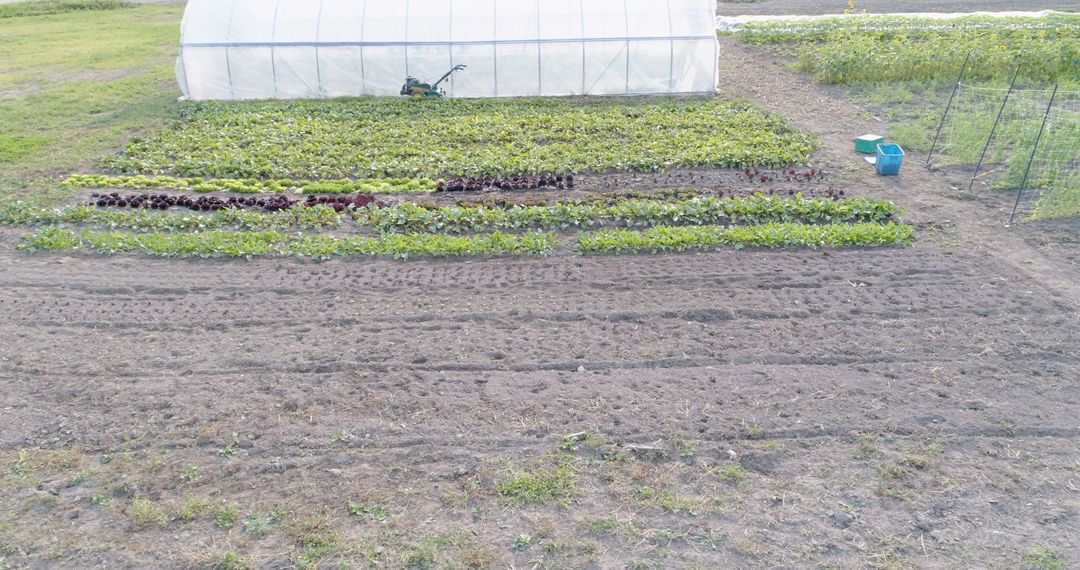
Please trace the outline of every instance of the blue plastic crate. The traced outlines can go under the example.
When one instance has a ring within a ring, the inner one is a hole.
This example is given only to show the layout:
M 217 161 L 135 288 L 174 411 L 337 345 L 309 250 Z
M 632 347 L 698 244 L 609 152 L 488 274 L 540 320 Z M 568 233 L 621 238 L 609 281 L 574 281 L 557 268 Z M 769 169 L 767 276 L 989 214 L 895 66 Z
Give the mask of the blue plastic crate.
M 876 170 L 879 175 L 887 176 L 898 175 L 905 155 L 903 150 L 898 144 L 878 144 L 876 156 Z

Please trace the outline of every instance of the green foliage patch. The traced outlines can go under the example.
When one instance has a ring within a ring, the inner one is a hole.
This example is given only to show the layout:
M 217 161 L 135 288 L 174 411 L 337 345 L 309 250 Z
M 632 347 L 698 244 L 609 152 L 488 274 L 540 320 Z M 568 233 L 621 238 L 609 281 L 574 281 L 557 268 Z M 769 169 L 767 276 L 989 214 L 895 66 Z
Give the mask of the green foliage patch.
M 800 248 L 853 247 L 871 247 L 910 244 L 914 238 L 913 227 L 891 223 L 885 224 L 866 223 L 847 225 L 811 225 L 783 223 L 749 226 L 694 226 L 680 227 L 658 226 L 642 232 L 623 230 L 604 230 L 578 234 L 577 249 L 579 253 L 617 253 L 660 252 L 714 249 L 720 247 Z
M 557 503 L 566 506 L 577 493 L 578 481 L 578 475 L 570 464 L 563 463 L 556 466 L 525 472 L 516 472 L 508 474 L 496 481 L 496 489 L 500 495 L 517 505 Z
M 263 193 L 344 194 L 348 193 L 387 194 L 413 192 L 434 192 L 439 182 L 429 178 L 378 178 L 359 180 L 291 180 L 227 179 L 182 178 L 167 176 L 145 176 L 73 175 L 64 180 L 63 186 L 86 188 L 113 188 L 190 190 L 201 193 L 228 192 L 248 194 Z
M 1063 558 L 1054 551 L 1043 546 L 1036 546 L 1026 550 L 1023 554 L 1022 559 L 1027 567 L 1036 570 L 1061 570 L 1065 568 L 1065 562 Z
M 102 254 L 135 253 L 168 257 L 230 257 L 249 258 L 263 256 L 290 256 L 323 259 L 338 256 L 368 256 L 387 257 L 404 260 L 416 256 L 467 256 L 505 254 L 522 255 L 545 255 L 551 251 L 555 243 L 555 234 L 535 233 L 512 235 L 497 233 L 472 237 L 462 237 L 416 234 L 385 236 L 380 238 L 309 235 L 287 235 L 277 231 L 243 232 L 210 231 L 199 233 L 146 233 L 100 232 L 87 229 L 79 232 L 51 225 L 26 238 L 21 248 L 28 251 L 84 251 Z
M 800 69 L 812 73 L 822 82 L 835 84 L 955 78 L 969 52 L 971 56 L 967 77 L 971 79 L 989 79 L 1011 76 L 1017 65 L 1021 65 L 1022 76 L 1041 81 L 1080 80 L 1080 15 L 1056 14 L 1039 18 L 1004 18 L 970 17 L 953 20 L 870 16 L 866 17 L 826 19 L 804 22 L 766 22 L 745 24 L 736 35 L 744 41 L 756 44 L 785 44 L 798 55 Z
M 188 177 L 329 179 L 399 177 L 438 177 L 444 175 L 506 175 L 548 172 L 654 171 L 674 167 L 720 167 L 779 166 L 806 162 L 815 142 L 811 136 L 790 128 L 783 119 L 743 102 L 729 102 L 714 98 L 614 98 L 466 100 L 412 100 L 396 98 L 361 98 L 352 100 L 224 103 L 204 102 L 183 105 L 172 128 L 133 142 L 120 155 L 106 160 L 106 168 L 118 173 L 165 174 Z
M 897 213 L 895 205 L 888 201 L 862 197 L 843 200 L 791 198 L 756 195 L 751 197 L 704 197 L 678 201 L 631 199 L 610 204 L 565 202 L 550 206 L 515 206 L 504 208 L 482 206 L 470 207 L 453 206 L 429 208 L 408 202 L 386 207 L 367 207 L 353 211 L 354 218 L 362 224 L 376 226 L 381 232 L 441 232 L 458 233 L 530 228 L 551 229 L 586 228 L 603 224 L 612 224 L 626 226 L 738 224 L 758 224 L 782 222 L 817 223 L 879 222 L 889 220 Z
M 0 164 L 9 163 L 28 155 L 45 146 L 51 141 L 48 138 L 39 136 L 18 136 L 0 135 Z
M 1043 191 L 1036 202 L 1031 217 L 1036 220 L 1047 220 L 1067 218 L 1080 216 L 1080 171 L 1064 179 L 1060 185 Z
M 113 229 L 120 228 L 138 230 L 192 231 L 228 228 L 255 230 L 296 227 L 325 229 L 339 227 L 342 217 L 331 208 L 325 206 L 299 207 L 273 212 L 261 212 L 231 208 L 219 210 L 207 215 L 191 213 L 163 212 L 144 210 L 110 210 L 89 206 L 74 206 L 57 209 L 42 208 L 20 202 L 0 204 L 0 224 L 11 225 L 44 225 L 77 224 Z

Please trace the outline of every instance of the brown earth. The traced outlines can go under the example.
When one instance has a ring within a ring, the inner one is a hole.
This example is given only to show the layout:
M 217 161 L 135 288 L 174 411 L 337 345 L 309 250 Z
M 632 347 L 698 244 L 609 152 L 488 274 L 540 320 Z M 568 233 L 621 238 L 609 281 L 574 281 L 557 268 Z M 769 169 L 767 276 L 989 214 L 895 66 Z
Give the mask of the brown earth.
M 899 178 L 879 179 L 849 149 L 853 137 L 881 126 L 765 53 L 724 41 L 723 94 L 750 99 L 823 137 L 815 162 L 834 172 L 834 184 L 902 203 L 922 239 L 911 249 L 847 251 L 728 251 L 681 255 L 418 261 L 163 260 L 129 256 L 28 255 L 15 251 L 21 232 L 0 230 L 0 561 L 14 567 L 176 568 L 223 565 L 229 552 L 262 569 L 300 566 L 630 568 L 1018 568 L 1060 557 L 1063 569 L 1080 564 L 1080 392 L 1080 324 L 1076 258 L 1075 224 L 1004 228 L 985 202 L 950 191 L 946 177 L 925 171 L 913 154 Z

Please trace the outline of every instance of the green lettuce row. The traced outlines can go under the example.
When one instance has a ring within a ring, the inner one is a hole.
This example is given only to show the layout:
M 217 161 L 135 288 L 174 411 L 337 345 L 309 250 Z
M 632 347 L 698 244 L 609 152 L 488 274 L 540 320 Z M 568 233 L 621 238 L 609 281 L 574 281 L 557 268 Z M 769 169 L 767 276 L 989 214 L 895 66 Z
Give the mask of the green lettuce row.
M 372 256 L 405 259 L 415 256 L 468 256 L 506 254 L 521 255 L 545 255 L 551 252 L 556 242 L 555 234 L 547 233 L 530 233 L 522 235 L 512 235 L 497 233 L 472 237 L 459 237 L 419 234 L 385 236 L 381 238 L 287 235 L 276 231 L 244 232 L 211 231 L 199 233 L 146 233 L 100 232 L 89 230 L 78 232 L 58 227 L 46 227 L 26 239 L 21 248 L 28 251 L 85 251 L 102 254 L 135 253 L 168 257 L 224 257 L 293 256 L 323 259 L 339 256 Z
M 374 178 L 359 180 L 271 180 L 223 178 L 210 179 L 163 176 L 144 176 L 72 175 L 61 184 L 72 187 L 109 189 L 113 188 L 190 190 L 203 193 L 218 192 L 228 192 L 249 194 L 258 193 L 277 193 L 292 192 L 308 194 L 340 194 L 351 193 L 388 194 L 414 192 L 434 192 L 439 182 L 429 178 Z
M 82 224 L 113 229 L 187 231 L 226 228 L 236 228 L 244 230 L 258 230 L 293 227 L 326 229 L 340 227 L 342 216 L 327 206 L 300 207 L 274 212 L 261 212 L 230 208 L 203 215 L 192 213 L 160 212 L 149 210 L 110 210 L 89 206 L 74 206 L 57 209 L 40 208 L 19 202 L 0 205 L 0 225 L 39 225 Z
M 517 206 L 502 208 L 482 206 L 470 207 L 455 206 L 427 208 L 408 202 L 386 207 L 368 207 L 355 210 L 352 215 L 360 224 L 373 226 L 385 233 L 418 232 L 440 233 L 463 233 L 526 228 L 549 229 L 585 228 L 605 224 L 628 226 L 737 224 L 758 224 L 784 222 L 819 223 L 881 222 L 892 219 L 898 212 L 895 205 L 889 201 L 864 197 L 836 200 L 821 198 L 805 199 L 801 195 L 793 198 L 758 195 L 748 197 L 702 197 L 679 201 L 632 199 L 612 204 L 562 203 L 551 206 Z
M 661 252 L 711 249 L 728 246 L 734 247 L 787 248 L 862 247 L 872 247 L 911 244 L 914 239 L 914 229 L 908 225 L 866 223 L 849 225 L 811 225 L 779 223 L 762 225 L 726 227 L 717 226 L 657 227 L 641 232 L 622 230 L 604 230 L 579 234 L 575 250 L 581 253 L 616 253 Z

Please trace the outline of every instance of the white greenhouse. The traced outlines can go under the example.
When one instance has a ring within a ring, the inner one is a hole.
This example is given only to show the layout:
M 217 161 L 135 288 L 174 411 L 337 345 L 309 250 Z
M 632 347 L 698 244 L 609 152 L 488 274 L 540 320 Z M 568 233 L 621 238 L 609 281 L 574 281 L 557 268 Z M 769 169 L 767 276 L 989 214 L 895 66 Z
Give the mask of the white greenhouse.
M 190 0 L 183 19 L 177 77 L 185 96 L 192 100 L 287 99 L 398 95 L 407 76 L 433 83 L 457 64 L 467 65 L 441 85 L 449 97 L 489 97 L 706 93 L 716 92 L 718 46 L 715 34 L 715 0 Z

